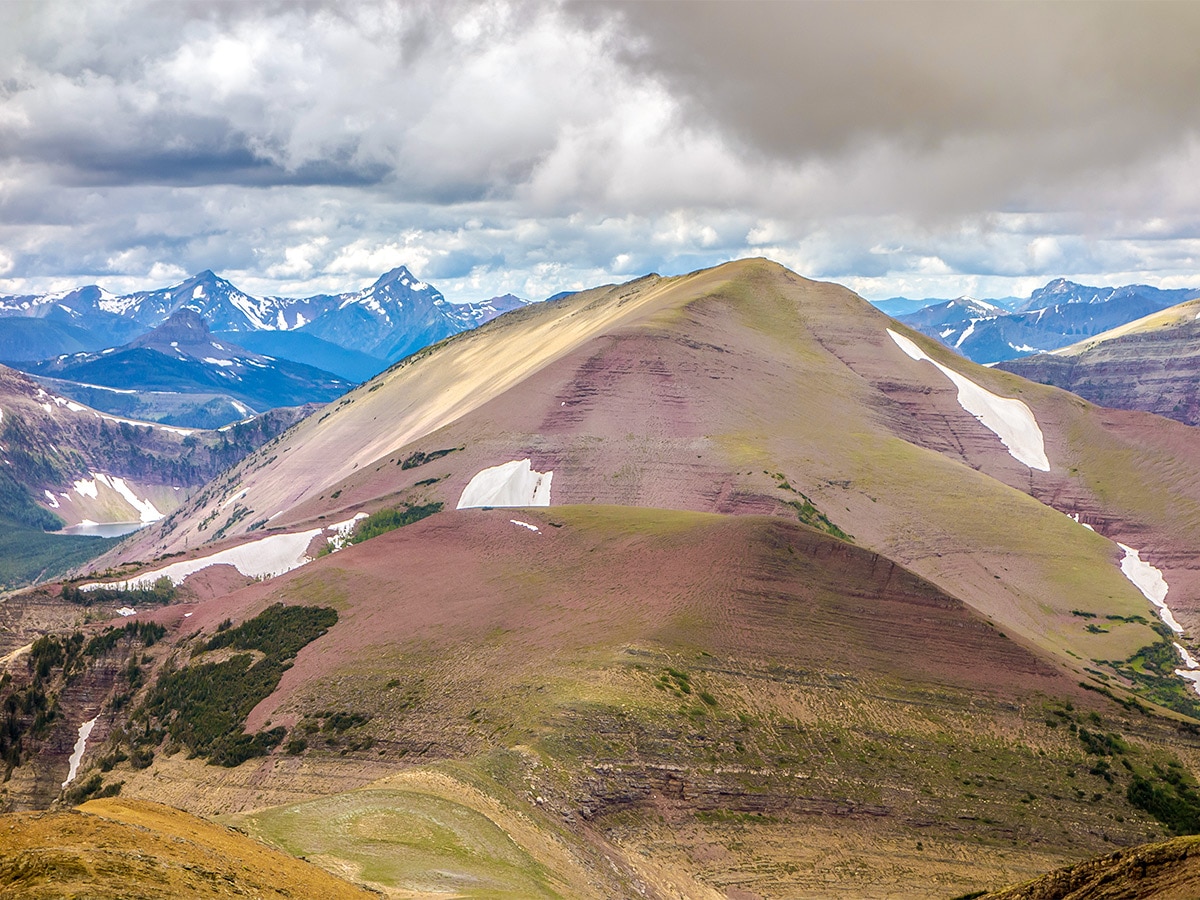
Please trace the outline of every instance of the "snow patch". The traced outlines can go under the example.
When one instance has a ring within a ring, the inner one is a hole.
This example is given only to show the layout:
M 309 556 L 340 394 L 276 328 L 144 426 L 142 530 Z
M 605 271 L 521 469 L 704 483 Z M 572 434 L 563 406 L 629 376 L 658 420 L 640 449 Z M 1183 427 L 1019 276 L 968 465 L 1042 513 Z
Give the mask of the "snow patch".
M 1176 642 L 1174 646 L 1180 655 L 1182 660 L 1188 669 L 1195 669 L 1200 668 L 1200 662 L 1197 662 L 1186 648 Z
M 117 614 L 123 617 L 129 617 L 137 614 L 137 612 L 134 608 L 126 606 L 127 607 L 122 607 L 116 610 Z
M 311 561 L 306 554 L 307 547 L 315 537 L 327 531 L 334 531 L 334 537 L 347 536 L 359 520 L 367 516 L 363 513 L 358 513 L 350 519 L 324 527 L 301 532 L 272 535 L 202 557 L 178 562 L 123 581 L 102 583 L 98 582 L 81 585 L 79 590 L 88 591 L 103 587 L 121 590 L 133 590 L 152 587 L 157 580 L 165 576 L 178 585 L 191 574 L 213 565 L 231 565 L 246 577 L 267 578 L 288 572 Z M 136 613 L 131 609 L 128 614 Z
M 305 551 L 312 539 L 323 532 L 324 527 L 303 532 L 267 536 L 256 541 L 243 544 L 202 557 L 178 562 L 123 581 L 107 583 L 96 582 L 80 586 L 80 590 L 93 590 L 103 587 L 127 590 L 152 587 L 159 578 L 166 577 L 177 585 L 191 574 L 213 565 L 231 565 L 246 577 L 261 578 L 272 577 L 292 570 L 310 561 Z
M 510 522 L 515 525 L 528 529 L 535 533 L 541 533 L 538 526 L 520 520 L 510 519 Z
M 157 521 L 163 518 L 164 514 L 159 511 L 150 500 L 142 500 L 135 495 L 122 478 L 113 476 L 110 482 L 112 488 L 119 494 L 138 512 L 140 522 L 147 523 Z
M 66 788 L 69 783 L 76 777 L 80 763 L 86 748 L 86 743 L 98 719 L 98 715 L 92 719 L 79 725 L 78 736 L 69 760 L 69 771 L 66 779 L 62 784 L 62 788 Z
M 1161 620 L 1176 633 L 1182 633 L 1183 629 L 1176 620 L 1165 602 L 1168 591 L 1168 586 L 1160 570 L 1140 558 L 1140 552 L 1118 541 L 1118 545 L 1125 553 L 1120 565 L 1123 573 L 1158 610 Z
M 965 340 L 974 333 L 976 324 L 979 319 L 971 318 L 968 326 L 959 337 L 954 345 L 955 349 L 959 349 Z
M 327 526 L 326 530 L 330 530 L 335 533 L 326 539 L 333 552 L 337 552 L 347 546 L 350 537 L 359 521 L 368 517 L 366 513 L 359 512 L 347 520 Z
M 96 500 L 98 496 L 98 491 L 95 478 L 94 478 L 87 480 L 78 480 L 73 483 L 73 488 L 76 493 L 83 497 L 89 497 Z
M 60 504 L 54 494 L 48 490 L 44 490 L 44 494 L 50 507 L 54 509 L 60 508 Z
M 235 361 L 227 359 L 222 359 L 207 357 L 202 360 L 206 363 L 223 367 L 232 367 L 236 365 Z
M 899 348 L 912 359 L 929 361 L 958 388 L 958 401 L 961 407 L 997 436 L 1013 458 L 1033 469 L 1049 472 L 1050 465 L 1045 452 L 1043 435 L 1029 407 L 1018 399 L 1001 397 L 988 391 L 964 376 L 930 358 L 912 341 L 889 328 L 887 332 Z
M 475 475 L 464 489 L 456 508 L 549 506 L 553 472 L 540 473 L 533 470 L 530 458 L 483 469 Z

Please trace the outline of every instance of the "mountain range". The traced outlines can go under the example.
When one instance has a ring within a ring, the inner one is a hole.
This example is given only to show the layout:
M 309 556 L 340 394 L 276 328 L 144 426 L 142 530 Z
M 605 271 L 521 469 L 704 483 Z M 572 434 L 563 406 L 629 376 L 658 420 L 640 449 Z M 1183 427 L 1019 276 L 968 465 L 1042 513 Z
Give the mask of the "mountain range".
M 679 277 L 650 276 L 529 306 L 409 356 L 252 452 L 73 578 L 9 596 L 0 643 L 8 717 L 0 734 L 0 804 L 15 811 L 114 795 L 212 817 L 382 893 L 539 897 L 974 896 L 1104 852 L 1200 829 L 1200 698 L 1195 690 L 1200 619 L 1200 450 L 1189 427 L 1151 414 L 1100 408 L 1061 390 L 969 362 L 836 285 L 811 281 L 766 260 L 743 260 Z M 63 845 L 52 831 L 41 848 L 20 847 L 28 868 Z M 164 813 L 155 827 L 170 835 L 185 821 Z M 74 632 L 72 622 L 82 608 L 96 621 Z
M 1200 424 L 1200 308 L 1200 300 L 1191 300 L 1054 351 L 1002 362 L 998 366 L 1036 382 L 1055 385 L 1101 405 L 1156 413 L 1194 426 Z
M 899 320 L 976 362 L 987 364 L 1060 348 L 1193 298 L 1200 297 L 1200 289 L 1162 290 L 1144 285 L 1096 288 L 1057 278 L 1031 294 L 1029 298 L 1014 303 L 1011 297 L 993 301 L 964 297 L 935 303 L 914 311 L 896 314 Z
M 116 296 L 97 286 L 41 295 L 0 297 L 0 360 L 23 363 L 85 351 L 97 351 L 123 344 L 159 326 L 183 308 L 196 311 L 214 333 L 306 335 L 304 340 L 279 339 L 273 347 L 274 355 L 323 367 L 327 361 L 313 338 L 350 352 L 375 361 L 374 373 L 414 351 L 526 303 L 510 294 L 481 303 L 451 304 L 437 290 L 400 266 L 382 275 L 368 289 L 302 298 L 252 297 L 208 270 L 166 288 Z M 337 351 L 326 351 L 331 359 L 339 359 Z
M 27 365 L 25 369 L 65 396 L 101 410 L 148 421 L 199 428 L 217 428 L 275 408 L 327 402 L 346 392 L 353 384 L 312 366 L 247 351 L 226 339 L 216 340 L 199 312 L 182 306 L 161 325 L 124 346 L 91 353 L 81 352 Z

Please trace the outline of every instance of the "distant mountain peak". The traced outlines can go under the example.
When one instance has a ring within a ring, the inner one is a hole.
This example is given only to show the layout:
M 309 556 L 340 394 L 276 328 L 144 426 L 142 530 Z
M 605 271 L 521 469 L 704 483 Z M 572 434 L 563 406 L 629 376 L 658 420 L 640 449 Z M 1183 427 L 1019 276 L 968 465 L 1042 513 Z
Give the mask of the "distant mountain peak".
M 431 290 L 430 285 L 413 276 L 406 266 L 401 265 L 383 274 L 377 279 L 369 290 L 372 292 L 398 285 L 411 291 L 418 292 Z
M 144 346 L 166 342 L 192 343 L 210 340 L 210 330 L 208 324 L 200 312 L 189 307 L 182 307 L 171 315 L 166 321 L 147 334 L 137 339 L 134 344 L 138 346 Z

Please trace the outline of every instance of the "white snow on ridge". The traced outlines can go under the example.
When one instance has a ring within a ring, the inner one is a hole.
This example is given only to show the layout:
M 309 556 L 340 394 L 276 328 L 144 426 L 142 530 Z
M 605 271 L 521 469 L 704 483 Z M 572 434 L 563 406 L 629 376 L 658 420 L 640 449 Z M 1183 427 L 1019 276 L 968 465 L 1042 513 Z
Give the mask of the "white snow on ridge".
M 1140 558 L 1140 552 L 1118 541 L 1118 546 L 1123 550 L 1125 555 L 1120 564 L 1123 573 L 1159 611 L 1159 616 L 1165 624 L 1177 633 L 1182 633 L 1183 629 L 1165 603 L 1168 590 L 1168 586 L 1160 570 Z
M 531 460 L 527 458 L 483 469 L 475 475 L 464 489 L 456 508 L 549 506 L 553 472 L 540 473 L 532 470 Z
M 92 719 L 81 724 L 78 731 L 78 736 L 69 760 L 69 771 L 66 779 L 60 787 L 65 788 L 75 778 L 86 747 L 86 743 L 98 719 L 98 715 Z
M 928 361 L 943 373 L 958 389 L 958 403 L 998 437 L 1013 458 L 1033 469 L 1049 472 L 1050 466 L 1044 447 L 1044 437 L 1030 408 L 1018 399 L 1001 397 L 988 391 L 961 374 L 933 360 L 912 341 L 889 328 L 887 332 L 899 348 L 912 359 Z

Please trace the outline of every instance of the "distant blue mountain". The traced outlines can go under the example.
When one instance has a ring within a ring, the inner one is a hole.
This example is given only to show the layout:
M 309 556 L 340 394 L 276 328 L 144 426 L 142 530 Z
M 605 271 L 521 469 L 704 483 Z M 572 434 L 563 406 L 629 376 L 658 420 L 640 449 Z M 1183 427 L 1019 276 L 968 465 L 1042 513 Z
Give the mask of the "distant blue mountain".
M 214 337 L 199 312 L 185 307 L 175 312 L 165 323 L 127 345 L 98 352 L 70 354 L 25 367 L 33 375 L 54 379 L 55 391 L 102 410 L 170 424 L 201 428 L 219 427 L 274 408 L 328 402 L 350 389 L 354 384 L 313 366 L 254 353 Z
M 61 355 L 119 347 L 160 325 L 181 310 L 194 310 L 214 333 L 248 335 L 306 334 L 324 344 L 288 338 L 275 343 L 248 338 L 242 343 L 271 344 L 281 357 L 307 363 L 312 358 L 300 354 L 316 353 L 318 361 L 333 365 L 339 373 L 356 381 L 438 340 L 477 326 L 506 311 L 523 306 L 527 302 L 509 294 L 480 303 L 457 304 L 449 302 L 434 287 L 416 278 L 404 265 L 382 275 L 370 287 L 357 291 L 300 298 L 253 297 L 208 269 L 170 287 L 116 296 L 94 285 L 65 292 L 40 295 L 0 296 L 0 359 L 24 364 Z M 325 345 L 350 352 L 341 356 Z
M 999 301 L 977 300 L 965 297 L 933 304 L 911 313 L 896 316 L 898 320 L 935 339 L 975 362 L 989 364 L 1062 347 L 1198 296 L 1200 289 L 1161 290 L 1143 284 L 1118 287 L 1090 287 L 1057 278 L 1017 303 L 1013 309 L 1004 308 Z

